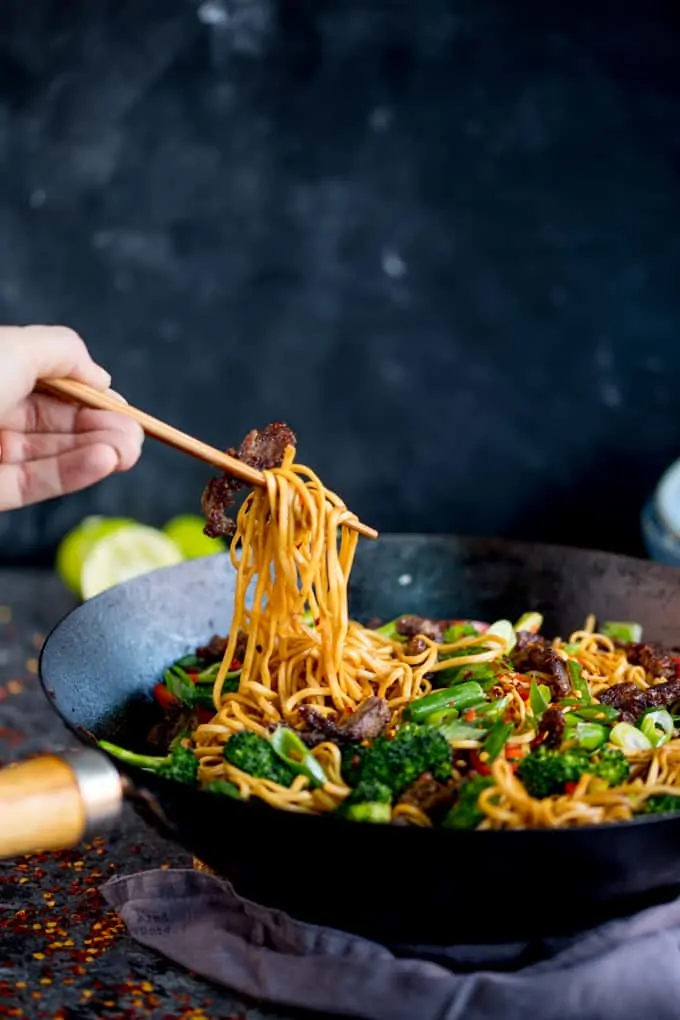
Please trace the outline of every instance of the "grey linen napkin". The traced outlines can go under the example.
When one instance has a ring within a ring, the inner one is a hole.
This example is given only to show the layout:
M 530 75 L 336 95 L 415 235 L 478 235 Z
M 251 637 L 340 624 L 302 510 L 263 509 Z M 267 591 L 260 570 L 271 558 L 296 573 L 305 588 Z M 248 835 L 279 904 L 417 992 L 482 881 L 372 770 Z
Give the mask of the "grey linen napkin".
M 620 1017 L 678 1020 L 680 1016 L 680 900 L 645 910 L 629 919 L 611 922 L 574 939 L 548 940 L 535 947 L 514 946 L 485 951 L 482 947 L 454 947 L 448 950 L 423 947 L 386 947 L 353 935 L 296 921 L 285 914 L 242 899 L 228 883 L 200 870 L 154 870 L 113 879 L 102 888 L 106 901 L 117 911 L 134 939 L 198 974 L 250 998 L 282 1005 L 373 1020 L 524 1020 L 613 1020 Z

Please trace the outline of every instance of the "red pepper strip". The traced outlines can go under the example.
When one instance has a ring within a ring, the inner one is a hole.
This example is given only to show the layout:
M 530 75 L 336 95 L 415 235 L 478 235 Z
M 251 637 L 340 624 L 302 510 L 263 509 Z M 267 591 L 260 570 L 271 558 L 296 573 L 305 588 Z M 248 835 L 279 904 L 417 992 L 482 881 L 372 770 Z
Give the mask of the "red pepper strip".
M 680 680 L 680 657 L 672 657 L 675 665 L 676 678 Z
M 523 756 L 523 751 L 520 745 L 512 745 L 508 744 L 505 749 L 505 753 L 506 759 L 511 760 L 520 760 Z
M 195 711 L 196 711 L 197 718 L 200 724 L 202 724 L 210 722 L 214 716 L 215 712 L 209 709 L 204 706 L 198 706 Z
M 170 693 L 163 683 L 157 683 L 153 689 L 153 696 L 158 705 L 165 711 L 182 703 L 174 695 Z
M 236 671 L 242 668 L 243 663 L 235 657 L 230 664 L 230 671 Z
M 572 794 L 576 789 L 578 783 L 571 781 L 565 783 L 564 789 L 566 794 Z

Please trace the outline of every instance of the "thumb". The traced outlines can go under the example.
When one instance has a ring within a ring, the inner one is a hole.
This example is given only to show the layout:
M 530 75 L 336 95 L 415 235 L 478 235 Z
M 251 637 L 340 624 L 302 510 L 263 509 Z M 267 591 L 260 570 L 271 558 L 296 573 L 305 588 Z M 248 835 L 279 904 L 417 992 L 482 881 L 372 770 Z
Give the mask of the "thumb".
M 31 393 L 39 380 L 60 377 L 71 377 L 100 390 L 108 389 L 111 381 L 110 374 L 93 361 L 83 340 L 69 328 L 57 326 L 30 326 L 26 327 L 0 327 L 0 360 L 2 383 L 0 387 L 0 413 L 4 413 Z

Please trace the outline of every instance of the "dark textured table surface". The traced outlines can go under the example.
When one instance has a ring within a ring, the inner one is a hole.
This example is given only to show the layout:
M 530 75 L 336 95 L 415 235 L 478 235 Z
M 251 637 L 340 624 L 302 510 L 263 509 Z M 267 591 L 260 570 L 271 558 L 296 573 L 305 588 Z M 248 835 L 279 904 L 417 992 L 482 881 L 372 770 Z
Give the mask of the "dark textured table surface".
M 0 1015 L 39 1020 L 80 1020 L 86 1018 L 109 1018 L 175 1020 L 282 1020 L 280 1014 L 245 1005 L 226 990 L 212 986 L 179 969 L 131 940 L 114 914 L 106 908 L 97 889 L 110 876 L 165 864 L 187 866 L 192 858 L 151 831 L 128 808 L 118 832 L 71 851 L 0 862 Z M 37 658 L 44 636 L 74 602 L 56 578 L 47 572 L 0 571 L 0 760 L 2 764 L 42 752 L 72 746 L 73 740 L 43 695 L 37 675 Z

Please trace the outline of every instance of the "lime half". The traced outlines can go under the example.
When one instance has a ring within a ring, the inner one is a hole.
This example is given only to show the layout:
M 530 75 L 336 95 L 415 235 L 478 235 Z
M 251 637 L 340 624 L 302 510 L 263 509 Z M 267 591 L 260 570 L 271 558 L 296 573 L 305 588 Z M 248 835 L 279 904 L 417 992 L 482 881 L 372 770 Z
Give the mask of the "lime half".
M 99 539 L 134 523 L 130 519 L 114 517 L 88 516 L 62 539 L 57 549 L 55 566 L 57 574 L 65 585 L 77 596 L 81 596 L 81 574 L 84 563 L 90 551 Z
M 226 547 L 223 541 L 211 538 L 204 534 L 205 520 L 197 515 L 181 515 L 173 518 L 165 524 L 163 530 L 180 548 L 185 558 L 190 559 L 219 553 L 224 551 Z
M 131 578 L 158 568 L 179 563 L 184 559 L 181 549 L 169 536 L 158 530 L 144 525 L 131 524 L 99 539 L 91 548 L 82 567 L 80 582 L 82 599 L 88 599 L 113 586 Z

